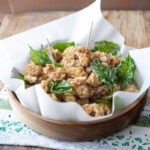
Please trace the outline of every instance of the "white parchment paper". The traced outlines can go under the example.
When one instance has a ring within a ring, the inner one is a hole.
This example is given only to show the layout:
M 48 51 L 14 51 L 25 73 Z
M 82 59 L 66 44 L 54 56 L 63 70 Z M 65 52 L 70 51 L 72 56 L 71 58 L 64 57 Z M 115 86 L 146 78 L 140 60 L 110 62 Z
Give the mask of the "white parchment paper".
M 22 105 L 23 105 L 32 111 L 52 119 L 67 121 L 86 121 L 100 119 L 108 117 L 112 115 L 116 111 L 118 111 L 128 106 L 134 101 L 147 89 L 150 84 L 150 71 L 149 67 L 150 61 L 150 48 L 146 48 L 139 50 L 130 50 L 134 48 L 131 48 L 124 45 L 124 37 L 110 24 L 106 21 L 102 15 L 100 8 L 100 0 L 96 0 L 95 2 L 86 8 L 73 14 L 51 22 L 22 33 L 8 38 L 0 41 L 0 79 L 4 81 L 6 86 L 15 92 L 19 99 Z M 119 44 L 121 48 L 121 53 L 126 56 L 129 52 L 131 56 L 134 60 L 137 68 L 135 79 L 136 84 L 138 85 L 139 91 L 138 93 L 132 93 L 120 91 L 114 93 L 113 98 L 112 114 L 105 116 L 101 117 L 91 117 L 83 110 L 81 106 L 76 103 L 72 102 L 68 102 L 64 103 L 55 101 L 50 98 L 41 87 L 39 84 L 31 87 L 27 89 L 24 88 L 24 82 L 16 78 L 16 74 L 19 72 L 22 72 L 23 67 L 29 62 L 29 49 L 28 45 L 31 45 L 34 49 L 39 48 L 41 44 L 46 45 L 46 39 L 48 38 L 51 43 L 58 41 L 73 41 L 81 45 L 86 45 L 90 27 L 93 20 L 93 27 L 89 48 L 92 48 L 95 41 L 106 40 L 112 41 Z

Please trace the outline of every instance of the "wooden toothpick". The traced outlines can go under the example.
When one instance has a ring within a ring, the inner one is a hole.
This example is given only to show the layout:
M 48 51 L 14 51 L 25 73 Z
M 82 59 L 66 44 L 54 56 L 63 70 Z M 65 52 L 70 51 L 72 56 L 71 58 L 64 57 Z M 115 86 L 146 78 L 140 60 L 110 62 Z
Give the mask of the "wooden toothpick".
M 93 22 L 92 20 L 89 33 L 87 42 L 86 47 L 88 50 L 88 47 L 91 36 L 93 24 Z
M 54 62 L 54 59 L 51 52 L 50 45 L 48 38 L 47 37 L 48 49 L 52 59 L 53 68 L 56 69 Z

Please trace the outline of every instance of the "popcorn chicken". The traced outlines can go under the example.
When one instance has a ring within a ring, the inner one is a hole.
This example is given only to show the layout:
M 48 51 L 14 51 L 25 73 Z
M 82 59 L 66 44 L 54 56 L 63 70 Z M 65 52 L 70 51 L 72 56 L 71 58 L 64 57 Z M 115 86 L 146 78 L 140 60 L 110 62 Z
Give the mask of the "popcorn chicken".
M 89 77 L 88 76 L 87 83 L 91 86 L 96 87 L 101 84 L 98 80 L 95 74 L 92 72 Z
M 43 68 L 43 69 L 44 74 L 46 74 L 50 82 L 50 80 L 56 81 L 57 80 L 61 80 L 65 79 L 66 75 L 66 72 L 64 68 L 61 68 L 57 67 L 54 69 L 52 64 L 47 64 L 49 65 L 45 65 L 47 66 Z
M 132 84 L 130 85 L 128 85 L 124 90 L 124 91 L 131 92 L 138 92 L 138 90 L 136 86 Z
M 109 90 L 106 85 L 100 85 L 102 86 L 98 86 L 95 91 L 95 94 L 99 94 L 100 93 L 102 95 L 106 95 L 104 94 L 108 93 Z
M 86 85 L 87 84 L 86 80 L 87 82 L 87 77 L 74 77 L 76 78 L 71 79 L 73 78 L 70 78 L 67 80 L 70 84 L 71 86 L 78 85 Z
M 111 113 L 110 109 L 107 105 L 103 105 L 94 103 L 92 104 L 86 104 L 82 106 L 85 111 L 91 116 L 102 116 L 107 115 Z
M 67 57 L 72 58 L 74 58 L 75 50 L 76 52 L 76 47 L 75 46 L 71 46 L 71 47 L 66 48 L 64 52 L 63 53 L 63 58 Z
M 46 64 L 46 67 L 43 68 L 43 73 L 47 75 L 48 74 L 53 71 L 54 71 L 54 69 L 53 64 Z
M 87 98 L 91 97 L 93 93 L 92 92 L 88 86 L 86 85 L 75 86 L 77 85 L 73 86 L 73 91 L 74 89 L 75 95 L 76 95 L 81 98 Z
M 72 67 L 76 67 L 80 66 L 79 60 L 77 60 L 73 58 L 67 57 L 63 57 L 63 59 L 61 61 L 61 65 L 62 65 L 66 68 Z
M 89 66 L 90 60 L 90 52 L 87 48 L 82 46 L 78 46 L 75 52 L 75 56 L 79 59 L 80 65 L 81 66 L 85 67 Z
M 41 74 L 37 79 L 38 83 L 41 83 L 42 80 L 47 80 L 48 78 L 46 74 Z
M 42 72 L 42 66 L 38 65 L 36 65 L 32 62 L 29 63 L 29 64 L 24 67 L 23 72 L 24 75 L 37 76 L 39 76 Z
M 79 61 L 81 66 L 86 67 L 89 65 L 90 61 L 87 55 L 86 54 L 82 54 L 82 53 L 78 55 Z
M 56 62 L 60 62 L 62 58 L 63 57 L 61 52 L 60 51 L 56 49 L 52 49 L 51 52 L 51 53 L 53 57 Z
M 100 85 L 100 86 L 93 88 L 94 93 L 92 99 L 94 99 L 94 100 L 104 96 L 108 95 L 109 91 L 109 90 L 106 85 Z
M 92 95 L 92 91 L 90 90 L 90 86 L 89 88 L 86 81 L 88 79 L 85 77 L 78 77 L 71 79 L 71 78 L 67 80 L 70 84 L 73 89 L 74 93 L 73 91 L 74 95 L 76 95 L 82 99 L 84 99 L 90 97 Z
M 50 80 L 42 80 L 41 82 L 41 86 L 45 91 L 45 92 L 49 93 L 50 89 L 48 85 L 49 81 Z
M 79 76 L 83 77 L 87 77 L 87 74 L 83 67 L 71 67 L 66 70 L 67 72 L 68 77 L 73 77 L 71 78 L 77 77 L 81 77 Z
M 24 78 L 27 82 L 32 84 L 37 82 L 37 77 L 29 75 L 25 75 Z
M 101 62 L 107 62 L 108 64 L 109 60 L 109 55 L 106 53 L 98 51 L 94 52 L 91 56 L 91 58 L 92 60 L 96 58 L 99 58 Z
M 90 63 L 90 53 L 91 53 L 86 47 L 82 46 L 71 46 L 73 47 L 69 47 L 64 51 L 63 56 L 63 58 L 61 62 L 61 64 L 65 67 L 75 67 L 80 66 L 87 67 Z
M 120 61 L 117 56 L 110 56 L 109 66 L 114 67 L 118 66 L 120 62 Z

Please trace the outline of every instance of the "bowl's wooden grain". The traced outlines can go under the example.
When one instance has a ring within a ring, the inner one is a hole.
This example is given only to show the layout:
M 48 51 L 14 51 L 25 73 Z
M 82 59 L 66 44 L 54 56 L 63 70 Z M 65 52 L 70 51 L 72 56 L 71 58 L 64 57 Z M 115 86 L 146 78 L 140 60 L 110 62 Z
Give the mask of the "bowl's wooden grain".
M 83 141 L 88 140 L 99 139 L 105 137 L 123 129 L 134 121 L 135 121 L 143 107 L 146 101 L 147 92 L 146 92 L 140 96 L 142 97 L 139 98 L 128 107 L 120 112 L 113 115 L 113 116 L 101 120 L 82 122 L 72 122 L 66 121 L 68 122 L 54 120 L 41 116 L 29 110 L 22 105 L 20 103 L 12 91 L 8 90 L 8 93 L 10 97 L 10 103 L 12 108 L 16 114 L 21 120 L 23 122 L 29 126 L 32 129 L 46 136 L 58 139 L 72 141 Z

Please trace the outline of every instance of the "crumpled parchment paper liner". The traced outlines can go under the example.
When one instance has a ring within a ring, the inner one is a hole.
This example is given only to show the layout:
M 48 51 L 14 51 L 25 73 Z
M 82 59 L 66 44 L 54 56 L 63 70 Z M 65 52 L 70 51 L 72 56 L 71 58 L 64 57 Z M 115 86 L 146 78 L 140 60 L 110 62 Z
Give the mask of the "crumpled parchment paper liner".
M 0 41 L 0 78 L 4 81 L 6 86 L 15 92 L 19 99 L 22 105 L 23 105 L 32 111 L 42 115 L 43 116 L 53 119 L 67 121 L 87 121 L 100 119 L 108 117 L 112 115 L 116 111 L 123 109 L 128 106 L 133 102 L 147 89 L 150 84 L 150 72 L 149 68 L 150 60 L 150 48 L 146 48 L 141 50 L 135 50 L 131 51 L 132 48 L 128 47 L 124 45 L 124 37 L 107 21 L 103 18 L 100 8 L 100 0 L 96 0 L 95 2 L 86 8 L 73 14 L 59 19 L 35 28 L 19 34 Z M 112 41 L 119 44 L 121 48 L 121 53 L 126 56 L 129 52 L 131 56 L 134 60 L 136 64 L 137 68 L 137 72 L 135 77 L 135 81 L 138 87 L 141 90 L 137 93 L 132 93 L 120 91 L 114 93 L 113 97 L 113 101 L 112 112 L 110 115 L 97 117 L 92 117 L 86 114 L 86 113 L 78 103 L 70 102 L 63 103 L 52 100 L 45 92 L 41 87 L 40 84 L 31 87 L 27 89 L 24 88 L 24 82 L 16 78 L 17 72 L 22 72 L 23 67 L 29 62 L 29 49 L 28 45 L 31 45 L 34 49 L 39 48 L 41 44 L 46 45 L 46 38 L 48 38 L 51 43 L 58 41 L 73 41 L 81 45 L 86 45 L 90 27 L 93 20 L 93 28 L 91 37 L 89 45 L 89 48 L 92 48 L 95 41 L 106 40 Z

